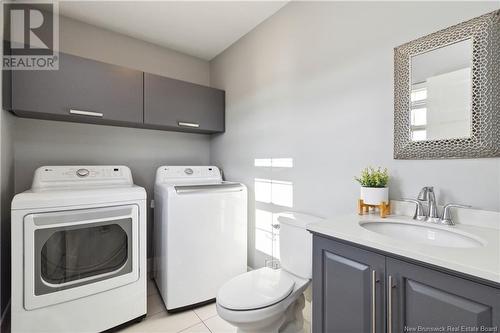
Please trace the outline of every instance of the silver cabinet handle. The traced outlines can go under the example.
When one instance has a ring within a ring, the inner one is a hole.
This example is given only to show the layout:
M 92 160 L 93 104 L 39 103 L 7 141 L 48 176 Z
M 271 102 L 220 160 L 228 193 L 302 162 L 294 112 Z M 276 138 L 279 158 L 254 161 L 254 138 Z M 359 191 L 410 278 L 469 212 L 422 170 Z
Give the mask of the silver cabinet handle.
M 393 285 L 392 287 L 393 281 L 393 279 L 391 275 L 389 275 L 388 278 L 388 304 L 387 302 L 388 312 L 387 331 L 387 333 L 392 333 L 392 291 Z
M 179 127 L 184 127 L 195 128 L 199 128 L 200 125 L 197 123 L 187 122 L 183 122 L 179 121 L 178 124 Z
M 103 117 L 103 113 L 90 111 L 80 110 L 74 109 L 70 109 L 69 113 L 71 114 L 88 116 L 97 117 Z
M 371 319 L 372 323 L 372 327 L 371 331 L 372 333 L 376 333 L 376 281 L 376 271 L 374 270 L 372 270 L 372 280 L 371 278 L 372 286 L 372 311 L 371 315 L 372 317 Z

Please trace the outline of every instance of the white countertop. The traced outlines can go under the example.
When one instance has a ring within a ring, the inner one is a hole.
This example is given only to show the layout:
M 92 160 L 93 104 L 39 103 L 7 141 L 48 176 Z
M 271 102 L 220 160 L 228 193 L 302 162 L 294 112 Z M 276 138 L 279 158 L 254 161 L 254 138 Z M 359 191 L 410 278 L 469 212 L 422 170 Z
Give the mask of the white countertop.
M 307 229 L 313 232 L 343 240 L 353 243 L 438 266 L 500 284 L 500 214 L 495 212 L 486 212 L 486 215 L 478 211 L 477 218 L 482 219 L 482 223 L 471 223 L 470 219 L 466 223 L 458 223 L 454 226 L 442 226 L 425 222 L 416 221 L 405 215 L 391 215 L 384 219 L 374 214 L 360 216 L 356 214 L 346 215 L 309 224 Z M 464 248 L 437 246 L 403 240 L 373 232 L 362 227 L 360 223 L 370 221 L 400 222 L 418 225 L 427 225 L 431 227 L 471 234 L 485 241 L 484 247 Z M 498 220 L 498 225 L 494 222 Z M 467 213 L 469 217 L 471 213 Z

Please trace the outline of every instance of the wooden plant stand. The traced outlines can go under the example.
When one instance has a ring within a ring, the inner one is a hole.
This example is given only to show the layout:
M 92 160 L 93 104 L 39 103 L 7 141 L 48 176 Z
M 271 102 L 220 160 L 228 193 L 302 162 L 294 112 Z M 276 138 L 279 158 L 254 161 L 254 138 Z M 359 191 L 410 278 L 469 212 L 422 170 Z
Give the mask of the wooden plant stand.
M 361 215 L 368 214 L 370 208 L 374 209 L 378 208 L 379 209 L 380 217 L 383 218 L 390 214 L 390 203 L 382 202 L 378 205 L 375 205 L 365 204 L 362 199 L 358 199 L 358 214 Z

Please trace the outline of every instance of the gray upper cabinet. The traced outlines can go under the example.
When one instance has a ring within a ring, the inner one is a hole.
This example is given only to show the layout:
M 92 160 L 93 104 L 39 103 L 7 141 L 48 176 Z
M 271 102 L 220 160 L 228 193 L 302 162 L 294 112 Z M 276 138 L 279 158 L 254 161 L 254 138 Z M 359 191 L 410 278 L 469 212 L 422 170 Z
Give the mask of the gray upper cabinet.
M 7 91 L 7 107 L 19 116 L 58 120 L 107 124 L 127 126 L 137 126 L 143 123 L 143 72 L 66 54 L 59 53 L 59 70 L 51 71 L 11 71 L 5 77 L 11 81 Z
M 3 107 L 19 116 L 44 119 L 170 130 L 198 133 L 217 133 L 225 131 L 225 91 L 160 76 L 67 54 L 60 52 L 59 57 L 59 70 L 47 71 L 3 71 Z
M 392 280 L 392 287 L 389 294 L 392 298 L 391 307 L 391 316 L 387 319 L 392 321 L 393 332 L 403 332 L 405 328 L 432 327 L 466 327 L 470 328 L 481 327 L 487 328 L 494 327 L 500 330 L 500 290 L 443 273 L 387 257 L 387 274 Z
M 147 127 L 180 131 L 207 133 L 225 132 L 225 92 L 221 90 L 177 80 L 146 73 L 144 73 L 144 125 Z
M 313 332 L 336 333 L 358 333 L 362 332 L 379 333 L 385 332 L 385 310 L 384 306 L 385 298 L 384 288 L 385 272 L 385 260 L 383 256 L 318 237 L 314 237 L 313 286 Z

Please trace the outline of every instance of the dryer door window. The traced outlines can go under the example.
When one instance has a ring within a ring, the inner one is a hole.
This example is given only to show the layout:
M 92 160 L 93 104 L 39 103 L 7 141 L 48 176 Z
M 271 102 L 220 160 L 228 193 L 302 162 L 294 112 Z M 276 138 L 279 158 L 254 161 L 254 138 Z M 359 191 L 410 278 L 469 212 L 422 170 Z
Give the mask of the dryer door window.
M 78 298 L 115 288 L 139 280 L 139 268 L 138 258 L 139 250 L 139 211 L 136 205 L 108 207 L 32 214 L 25 216 L 24 222 L 25 258 L 24 269 L 25 309 L 32 309 Z
M 129 234 L 131 234 L 131 219 L 120 219 L 103 222 L 56 228 L 39 229 L 35 231 L 35 242 L 36 254 L 35 269 L 40 278 L 35 281 L 35 294 L 39 295 L 90 283 L 131 272 L 132 266 L 129 260 L 131 247 Z
M 116 271 L 126 264 L 128 256 L 128 241 L 127 232 L 117 223 L 107 224 L 88 226 L 80 228 L 65 228 L 61 230 L 36 230 L 35 240 L 39 241 L 46 235 L 50 235 L 41 248 L 40 259 L 42 280 L 52 284 L 60 284 Z M 127 221 L 123 221 L 126 227 Z

